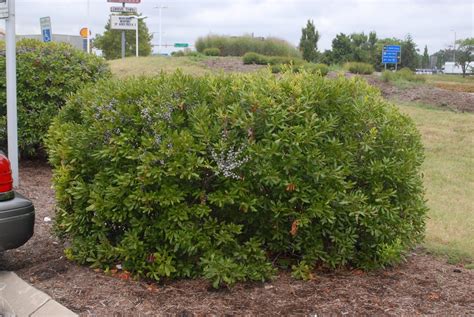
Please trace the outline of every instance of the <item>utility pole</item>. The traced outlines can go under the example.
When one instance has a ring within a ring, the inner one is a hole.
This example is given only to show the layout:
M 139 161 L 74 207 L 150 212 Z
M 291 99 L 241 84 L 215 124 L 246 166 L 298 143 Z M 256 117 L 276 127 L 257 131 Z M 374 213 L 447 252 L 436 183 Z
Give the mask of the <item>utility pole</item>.
M 166 9 L 169 7 L 161 5 L 156 7 L 154 7 L 159 9 L 159 42 L 158 53 L 161 53 L 162 41 L 162 9 Z
M 455 64 L 456 62 L 455 56 L 456 52 L 456 31 L 454 30 L 453 29 L 454 33 L 454 41 L 453 45 L 454 43 L 453 48 L 453 60 Z
M 122 30 L 121 39 L 121 56 L 123 60 L 125 57 L 125 30 Z M 126 2 L 122 3 L 122 7 L 125 8 L 125 3 Z M 122 10 L 125 11 L 125 10 L 126 9 Z
M 91 53 L 90 42 L 90 0 L 87 0 L 87 40 L 87 53 Z
M 6 26 L 6 73 L 7 107 L 7 122 L 8 144 L 8 157 L 12 168 L 13 184 L 14 187 L 18 187 L 19 183 L 18 158 L 18 144 L 17 121 L 17 93 L 16 70 L 16 41 L 15 18 L 15 0 L 8 0 L 8 17 L 5 24 Z

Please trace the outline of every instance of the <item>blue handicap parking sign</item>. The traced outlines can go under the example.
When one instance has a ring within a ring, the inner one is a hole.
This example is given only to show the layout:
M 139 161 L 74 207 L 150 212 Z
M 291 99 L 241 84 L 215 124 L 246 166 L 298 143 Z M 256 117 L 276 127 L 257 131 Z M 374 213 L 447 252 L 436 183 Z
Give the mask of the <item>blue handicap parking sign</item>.
M 51 30 L 52 29 L 44 29 L 42 30 L 43 42 L 50 42 L 52 41 Z

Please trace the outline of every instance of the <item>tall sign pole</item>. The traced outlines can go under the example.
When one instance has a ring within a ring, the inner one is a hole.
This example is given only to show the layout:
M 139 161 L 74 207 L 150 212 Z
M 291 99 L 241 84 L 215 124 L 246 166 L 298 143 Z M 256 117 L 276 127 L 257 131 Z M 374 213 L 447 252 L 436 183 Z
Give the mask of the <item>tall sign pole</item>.
M 19 182 L 18 155 L 18 144 L 17 121 L 17 96 L 16 73 L 16 41 L 15 18 L 15 0 L 8 0 L 8 16 L 6 20 L 6 73 L 7 107 L 7 122 L 8 144 L 8 157 L 11 164 L 13 180 L 13 186 L 18 188 Z
M 125 57 L 125 30 L 122 30 L 121 39 L 121 56 L 123 60 Z M 122 7 L 125 8 L 125 2 L 123 2 L 122 5 Z M 126 9 L 122 9 L 124 10 Z

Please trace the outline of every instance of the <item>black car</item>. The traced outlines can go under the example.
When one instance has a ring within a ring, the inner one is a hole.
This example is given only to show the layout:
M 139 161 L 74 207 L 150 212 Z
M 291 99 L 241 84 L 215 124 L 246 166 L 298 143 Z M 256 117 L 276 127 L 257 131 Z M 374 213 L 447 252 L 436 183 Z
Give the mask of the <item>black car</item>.
M 34 228 L 35 212 L 34 207 L 31 201 L 13 190 L 13 182 L 10 163 L 7 157 L 0 151 L 0 252 L 10 249 L 16 248 L 24 244 L 30 239 L 33 234 Z

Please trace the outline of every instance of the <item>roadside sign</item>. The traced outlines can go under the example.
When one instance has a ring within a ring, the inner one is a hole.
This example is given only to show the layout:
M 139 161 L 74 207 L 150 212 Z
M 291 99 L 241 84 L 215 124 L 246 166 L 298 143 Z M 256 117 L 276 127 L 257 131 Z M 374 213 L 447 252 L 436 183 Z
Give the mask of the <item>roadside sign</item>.
M 80 35 L 83 39 L 87 39 L 89 31 L 87 27 L 83 27 L 83 29 L 82 27 L 80 31 Z
M 107 0 L 107 2 L 116 3 L 125 3 L 138 4 L 142 1 L 140 0 Z
M 399 45 L 384 45 L 382 53 L 382 63 L 385 64 L 393 64 L 397 65 L 400 61 L 401 55 L 401 46 Z
M 131 16 L 127 16 L 111 15 L 110 17 L 111 25 L 111 29 L 128 30 L 136 30 L 137 28 L 137 21 L 136 17 Z
M 125 7 L 117 6 L 113 6 L 111 7 L 110 8 L 110 12 L 115 13 L 123 12 L 126 13 L 137 13 L 137 8 L 135 7 Z
M 189 44 L 187 43 L 174 43 L 174 47 L 179 48 L 185 48 L 189 47 Z
M 9 14 L 8 5 L 8 0 L 0 0 L 0 19 L 4 19 L 8 18 Z
M 43 17 L 41 18 L 40 19 L 40 23 L 42 36 L 43 42 L 51 42 L 52 40 L 51 20 L 50 17 Z

